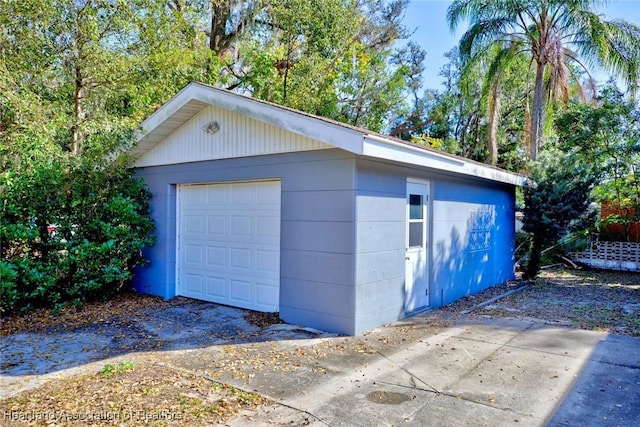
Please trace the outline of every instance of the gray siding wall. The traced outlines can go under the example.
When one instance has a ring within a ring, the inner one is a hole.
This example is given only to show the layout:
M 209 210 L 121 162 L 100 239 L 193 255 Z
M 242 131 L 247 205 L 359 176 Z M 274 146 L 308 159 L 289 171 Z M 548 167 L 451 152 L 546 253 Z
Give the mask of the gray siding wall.
M 514 228 L 514 187 L 478 180 L 464 179 L 419 168 L 353 156 L 340 150 L 321 150 L 141 168 L 138 173 L 145 178 L 153 193 L 152 214 L 157 227 L 158 243 L 146 253 L 151 264 L 139 270 L 136 286 L 142 291 L 168 297 L 175 296 L 176 208 L 175 185 L 183 183 L 206 183 L 272 179 L 280 179 L 282 191 L 281 227 L 280 316 L 288 322 L 346 334 L 359 334 L 378 326 L 405 317 L 404 304 L 406 184 L 408 176 L 431 181 L 429 246 L 430 305 L 434 307 L 513 278 Z
M 404 309 L 406 184 L 408 177 L 430 180 L 431 196 L 429 212 L 431 226 L 428 231 L 429 247 L 430 307 L 436 307 L 513 278 L 515 201 L 513 187 L 480 180 L 463 179 L 414 167 L 404 167 L 371 159 L 357 159 L 355 303 L 356 311 L 355 330 L 358 334 L 385 323 L 405 317 Z
M 356 333 L 360 334 L 374 327 L 405 317 L 404 310 L 405 245 L 406 179 L 407 169 L 372 161 L 360 160 L 356 163 L 358 167 L 356 201 L 356 274 L 355 287 L 356 309 Z
M 354 261 L 355 257 L 354 200 L 355 163 L 353 155 L 339 150 L 322 150 L 305 152 L 211 161 L 142 168 L 137 173 L 147 181 L 153 194 L 152 214 L 157 229 L 158 243 L 145 253 L 151 264 L 139 270 L 137 277 L 138 290 L 167 297 L 175 296 L 176 210 L 175 185 L 183 183 L 205 183 L 273 179 L 281 179 L 282 197 L 281 221 L 280 316 L 287 322 L 348 334 L 355 334 Z

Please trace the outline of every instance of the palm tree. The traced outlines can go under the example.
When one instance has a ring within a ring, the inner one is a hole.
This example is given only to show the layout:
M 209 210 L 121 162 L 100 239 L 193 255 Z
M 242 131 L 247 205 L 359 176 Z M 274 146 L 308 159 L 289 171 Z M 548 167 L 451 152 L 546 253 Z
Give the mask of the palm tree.
M 462 21 L 469 21 L 470 27 L 462 37 L 459 46 L 461 59 L 466 69 L 482 61 L 490 60 L 489 73 L 485 81 L 495 85 L 503 66 L 513 55 L 527 55 L 535 72 L 531 118 L 531 127 L 528 138 L 531 159 L 535 160 L 542 141 L 545 122 L 545 109 L 552 97 L 568 99 L 568 81 L 572 73 L 569 63 L 574 63 L 588 72 L 586 66 L 596 63 L 609 72 L 623 79 L 633 94 L 638 89 L 640 70 L 640 27 L 620 20 L 607 21 L 593 11 L 593 5 L 607 2 L 594 0 L 454 0 L 448 10 L 447 19 L 452 30 Z

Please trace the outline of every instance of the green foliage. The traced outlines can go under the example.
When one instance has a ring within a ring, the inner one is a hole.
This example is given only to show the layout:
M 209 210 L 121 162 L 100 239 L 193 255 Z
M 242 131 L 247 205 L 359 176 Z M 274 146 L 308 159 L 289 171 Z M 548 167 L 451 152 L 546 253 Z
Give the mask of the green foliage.
M 116 365 L 110 364 L 106 364 L 100 372 L 101 376 L 107 378 L 133 370 L 135 367 L 135 363 L 128 361 L 123 361 Z
M 393 42 L 407 35 L 400 22 L 407 0 L 324 0 L 312 3 L 305 0 L 159 2 L 152 0 L 59 1 L 54 4 L 30 0 L 0 1 L 0 238 L 2 242 L 2 311 L 12 312 L 41 305 L 56 306 L 106 296 L 126 287 L 135 266 L 143 262 L 139 250 L 153 243 L 148 192 L 127 168 L 131 164 L 105 160 L 117 157 L 113 154 L 126 151 L 140 122 L 192 80 L 226 87 L 313 113 L 376 130 L 384 129 L 391 111 L 404 108 L 409 69 L 406 61 L 395 61 Z
M 17 266 L 11 263 L 0 260 L 0 311 L 3 311 L 7 309 L 12 309 L 16 306 L 20 299 L 16 283 L 18 275 L 18 271 Z
M 627 235 L 631 224 L 640 221 L 640 109 L 634 102 L 626 100 L 613 82 L 608 82 L 594 104 L 572 103 L 557 118 L 555 123 L 559 141 L 557 145 L 561 150 L 575 152 L 582 162 L 594 165 L 599 170 L 599 181 L 594 190 L 594 198 L 600 202 L 612 202 L 622 211 L 627 211 L 629 215 L 613 215 L 604 220 L 610 224 L 618 224 L 623 226 Z
M 433 138 L 428 136 L 414 136 L 411 138 L 411 142 L 420 145 L 438 150 L 443 150 L 445 146 L 445 141 L 441 139 L 437 138 Z
M 579 157 L 574 154 L 564 154 L 549 149 L 532 168 L 532 182 L 524 190 L 523 231 L 531 233 L 532 238 L 529 261 L 524 274 L 526 278 L 535 278 L 539 271 L 542 253 L 544 249 L 557 243 L 561 237 L 573 228 L 584 228 L 580 220 L 587 221 L 586 215 L 591 201 L 591 192 L 597 180 L 598 174 L 597 169 L 588 164 L 583 163 Z
M 483 162 L 491 163 L 511 171 L 522 172 L 526 170 L 526 150 L 523 145 L 526 132 L 525 108 L 526 100 L 526 79 L 528 75 L 528 62 L 516 59 L 508 63 L 501 71 L 500 91 L 487 93 L 489 66 L 488 62 L 479 62 L 473 67 L 463 68 L 457 49 L 453 49 L 445 55 L 449 61 L 441 68 L 440 75 L 444 78 L 442 91 L 427 90 L 422 97 L 414 96 L 414 108 L 395 120 L 391 133 L 406 140 L 435 140 L 439 142 L 430 145 L 437 149 Z M 501 117 L 492 122 L 489 110 Z M 489 109 L 490 99 L 498 99 L 493 109 Z M 492 145 L 490 135 L 496 144 Z
M 78 302 L 107 297 L 125 289 L 132 276 L 134 267 L 143 263 L 141 249 L 154 243 L 152 222 L 149 217 L 149 194 L 142 182 L 133 176 L 133 172 L 116 163 L 97 164 L 94 159 L 69 157 L 53 163 L 41 162 L 6 172 L 0 177 L 0 232 L 2 263 L 0 311 L 11 312 L 37 306 L 53 306 L 68 301 Z
M 639 207 L 640 199 L 640 112 L 633 102 L 627 101 L 611 81 L 593 104 L 570 103 L 558 115 L 554 123 L 554 131 L 558 139 L 547 147 L 541 160 L 532 169 L 533 184 L 524 190 L 525 209 L 524 230 L 532 234 L 531 252 L 529 264 L 525 272 L 528 277 L 535 277 L 540 266 L 542 250 L 554 245 L 570 231 L 574 231 L 571 239 L 563 239 L 563 246 L 577 248 L 585 244 L 586 235 L 590 232 L 595 221 L 596 212 L 589 208 L 591 200 L 613 201 L 624 207 Z M 634 217 L 626 218 L 612 216 L 610 220 L 619 220 L 623 223 L 634 221 Z
M 405 61 L 397 61 L 399 53 L 394 50 L 393 43 L 407 35 L 399 21 L 408 1 L 404 0 L 383 1 L 369 0 L 358 2 L 339 0 L 324 0 L 312 2 L 305 0 L 272 0 L 259 15 L 251 36 L 243 37 L 238 44 L 240 61 L 233 65 L 237 81 L 231 85 L 250 93 L 255 97 L 375 131 L 381 131 L 389 126 L 389 117 L 395 116 L 406 107 L 405 99 L 410 86 L 408 75 L 412 72 Z
M 622 20 L 606 21 L 594 11 L 595 1 L 569 1 L 547 0 L 520 1 L 509 0 L 454 0 L 448 9 L 447 18 L 452 30 L 461 22 L 469 22 L 469 28 L 463 35 L 459 44 L 461 58 L 465 70 L 474 70 L 476 64 L 487 61 L 491 62 L 487 76 L 490 82 L 501 80 L 506 76 L 501 76 L 508 58 L 518 56 L 526 57 L 535 76 L 531 102 L 531 122 L 529 135 L 530 159 L 535 160 L 544 139 L 545 131 L 550 129 L 551 125 L 546 119 L 550 106 L 556 101 L 566 102 L 570 95 L 569 81 L 578 77 L 570 67 L 571 62 L 582 69 L 584 62 L 580 57 L 597 64 L 625 80 L 632 92 L 637 89 L 640 70 L 640 28 Z

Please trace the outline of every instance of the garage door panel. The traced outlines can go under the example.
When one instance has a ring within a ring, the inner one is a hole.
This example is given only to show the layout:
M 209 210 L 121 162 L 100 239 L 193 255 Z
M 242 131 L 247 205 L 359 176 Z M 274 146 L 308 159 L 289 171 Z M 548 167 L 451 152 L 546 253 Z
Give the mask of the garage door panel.
M 204 222 L 202 216 L 198 215 L 184 215 L 185 231 L 188 233 L 204 233 Z
M 229 199 L 231 205 L 242 204 L 252 204 L 256 202 L 255 196 L 255 189 L 256 185 L 238 185 L 229 187 L 230 190 L 229 195 L 230 195 Z
M 253 302 L 252 291 L 254 287 L 250 281 L 235 279 L 230 280 L 231 301 L 238 303 L 249 303 Z
M 230 248 L 230 267 L 234 269 L 240 269 L 247 270 L 249 274 L 252 272 L 252 251 L 248 249 L 240 248 Z
M 203 275 L 190 273 L 185 275 L 186 282 L 185 285 L 186 285 L 185 289 L 189 292 L 196 294 L 200 294 L 204 295 L 204 279 Z
M 212 205 L 214 206 L 227 203 L 228 191 L 226 186 L 222 185 L 215 186 L 207 186 L 207 187 L 203 201 L 205 200 L 207 205 Z
M 259 190 L 257 193 L 257 202 L 262 205 L 266 207 L 273 206 L 279 206 L 280 202 L 280 189 L 273 186 L 264 185 L 259 188 Z
M 243 183 L 198 185 L 181 185 L 178 190 L 178 212 L 180 223 L 178 231 L 178 273 L 177 294 L 262 311 L 278 311 L 279 304 L 280 242 L 280 183 L 275 181 Z
M 256 250 L 256 270 L 262 272 L 276 272 L 279 268 L 279 253 L 274 251 L 262 250 Z
M 227 217 L 222 215 L 208 215 L 207 220 L 207 236 L 218 236 L 223 237 L 227 235 Z
M 209 246 L 207 249 L 207 267 L 221 267 L 223 268 L 227 266 L 226 259 L 227 259 L 226 252 L 226 248 L 222 247 L 216 247 Z
M 253 228 L 254 217 L 250 216 L 242 216 L 239 215 L 235 216 L 230 216 L 230 224 L 231 224 L 229 236 L 231 239 L 238 238 L 250 238 L 254 235 L 253 231 L 254 227 Z
M 207 276 L 207 291 L 206 295 L 220 299 L 224 299 L 228 298 L 227 283 L 227 279 L 223 277 Z
M 278 294 L 280 289 L 277 289 L 277 285 L 260 283 L 256 283 L 256 297 L 258 304 L 265 306 L 270 306 L 277 305 L 279 297 Z
M 207 200 L 205 199 L 206 195 L 200 192 L 188 192 L 190 193 L 186 193 L 181 197 L 183 197 L 183 201 L 185 204 L 192 205 L 201 205 Z
M 199 266 L 203 264 L 203 247 L 196 245 L 190 244 L 186 245 L 185 252 L 185 262 L 192 265 Z
M 256 238 L 263 240 L 275 239 L 279 239 L 279 228 L 277 223 L 279 223 L 279 218 L 271 216 L 263 216 L 255 218 L 257 222 L 256 233 Z

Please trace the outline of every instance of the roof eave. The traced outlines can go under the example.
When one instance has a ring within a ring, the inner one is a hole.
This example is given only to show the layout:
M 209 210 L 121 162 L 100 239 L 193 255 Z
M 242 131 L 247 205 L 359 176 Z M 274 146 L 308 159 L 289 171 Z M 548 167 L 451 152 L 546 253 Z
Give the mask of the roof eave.
M 460 157 L 456 157 L 417 146 L 406 144 L 374 134 L 364 134 L 365 141 L 363 149 L 363 154 L 368 156 L 391 160 L 458 174 L 499 182 L 516 186 L 526 186 L 527 178 L 523 176 L 468 160 Z
M 134 156 L 139 157 L 180 127 L 205 107 L 211 105 L 317 140 L 357 155 L 363 155 L 415 165 L 523 187 L 527 181 L 525 177 L 455 156 L 396 140 L 358 128 L 307 114 L 274 104 L 215 88 L 201 83 L 194 82 L 189 84 L 143 122 L 137 139 L 138 143 L 131 151 Z

